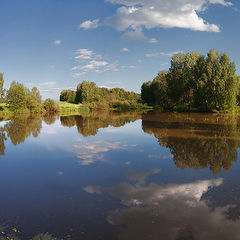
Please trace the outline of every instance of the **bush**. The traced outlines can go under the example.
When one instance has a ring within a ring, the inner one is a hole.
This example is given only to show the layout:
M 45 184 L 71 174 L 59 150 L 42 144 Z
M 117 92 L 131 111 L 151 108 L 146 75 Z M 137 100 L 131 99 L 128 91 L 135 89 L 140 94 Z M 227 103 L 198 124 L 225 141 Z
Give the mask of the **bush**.
M 55 101 L 49 98 L 44 101 L 43 106 L 44 110 L 48 113 L 55 113 L 59 112 L 59 105 L 55 103 Z

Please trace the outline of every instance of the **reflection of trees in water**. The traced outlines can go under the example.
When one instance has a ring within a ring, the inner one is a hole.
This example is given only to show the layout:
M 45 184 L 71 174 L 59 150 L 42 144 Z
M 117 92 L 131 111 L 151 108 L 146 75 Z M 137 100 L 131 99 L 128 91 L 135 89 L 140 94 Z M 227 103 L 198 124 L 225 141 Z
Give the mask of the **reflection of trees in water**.
M 223 169 L 228 170 L 232 167 L 232 162 L 237 160 L 238 155 L 237 150 L 239 146 L 239 130 L 237 125 L 238 121 L 238 117 L 234 116 L 190 114 L 189 115 L 185 114 L 161 114 L 159 115 L 144 115 L 142 125 L 144 132 L 152 134 L 157 138 L 160 145 L 169 148 L 172 154 L 176 166 L 182 169 L 188 167 L 196 169 L 205 168 L 209 167 L 215 173 L 219 173 Z
M 5 142 L 7 139 L 4 127 L 0 127 L 0 155 L 5 155 Z
M 26 138 L 32 135 L 33 136 L 36 138 L 40 133 L 40 131 L 42 127 L 42 123 L 41 119 L 32 117 L 27 117 L 25 118 L 17 118 L 8 122 L 4 127 L 6 131 L 8 136 L 11 140 L 14 145 L 20 144 L 20 143 L 24 142 Z
M 7 139 L 7 137 L 11 139 L 11 142 L 15 145 L 19 144 L 25 141 L 26 138 L 32 135 L 32 136 L 36 138 L 40 133 L 40 131 L 42 127 L 42 122 L 40 118 L 28 117 L 24 117 L 20 118 L 17 118 L 7 122 L 3 127 L 0 127 L 0 155 L 4 155 L 5 153 L 5 142 Z
M 103 112 L 96 112 L 84 115 L 68 116 L 62 116 L 60 117 L 61 123 L 63 126 L 68 127 L 72 127 L 76 125 L 79 133 L 83 135 L 85 137 L 98 134 L 97 133 L 99 128 L 106 128 L 109 126 L 118 127 L 123 126 L 127 123 L 135 121 L 141 118 L 141 115 L 136 113 L 123 113 Z
M 58 119 L 58 115 L 54 114 L 47 114 L 42 117 L 42 118 L 44 122 L 48 125 L 50 125 L 54 124 L 57 119 Z

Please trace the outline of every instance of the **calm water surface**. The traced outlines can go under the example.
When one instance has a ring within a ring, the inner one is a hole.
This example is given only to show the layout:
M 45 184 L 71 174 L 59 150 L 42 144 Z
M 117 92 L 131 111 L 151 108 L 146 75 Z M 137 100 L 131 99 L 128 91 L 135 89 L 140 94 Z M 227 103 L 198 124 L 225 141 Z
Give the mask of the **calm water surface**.
M 31 239 L 38 234 L 47 232 L 58 239 L 95 240 L 101 239 L 140 240 L 231 240 L 240 239 L 240 170 L 239 159 L 240 133 L 240 117 L 202 114 L 145 114 L 125 113 L 119 114 L 93 113 L 88 115 L 61 117 L 50 116 L 41 118 L 25 117 L 0 122 L 0 240 L 5 239 L 9 236 L 13 239 Z M 46 235 L 35 239 L 54 239 Z

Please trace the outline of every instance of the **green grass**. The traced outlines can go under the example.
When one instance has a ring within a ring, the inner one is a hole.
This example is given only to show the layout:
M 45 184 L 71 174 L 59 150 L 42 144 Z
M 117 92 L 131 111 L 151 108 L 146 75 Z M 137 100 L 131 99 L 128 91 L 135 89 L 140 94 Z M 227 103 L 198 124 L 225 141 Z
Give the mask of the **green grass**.
M 83 105 L 84 104 L 76 104 L 64 102 L 61 102 L 57 101 L 56 103 L 58 104 L 60 109 L 60 113 L 75 113 L 88 112 L 89 110 L 89 108 L 88 107 Z

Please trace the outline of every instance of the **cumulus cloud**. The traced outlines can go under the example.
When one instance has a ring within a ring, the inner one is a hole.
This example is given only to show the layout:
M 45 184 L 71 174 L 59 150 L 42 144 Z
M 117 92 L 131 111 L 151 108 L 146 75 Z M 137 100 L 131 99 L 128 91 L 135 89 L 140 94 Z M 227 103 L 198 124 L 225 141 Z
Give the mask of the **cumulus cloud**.
M 118 71 L 116 64 L 107 62 L 108 61 L 103 60 L 101 55 L 94 52 L 90 50 L 86 49 L 79 49 L 75 51 L 76 57 L 75 55 L 75 59 L 76 61 L 81 63 L 81 65 L 79 65 L 72 67 L 72 71 L 80 71 L 73 74 L 73 77 L 77 78 L 80 77 L 88 72 L 100 73 L 108 71 Z
M 157 39 L 153 38 L 149 38 L 146 36 L 144 34 L 141 27 L 137 27 L 139 28 L 135 28 L 124 33 L 123 38 L 123 39 L 127 41 L 138 40 L 148 41 L 150 43 L 157 43 L 158 41 Z
M 204 12 L 211 5 L 219 4 L 225 7 L 234 5 L 230 1 L 222 0 L 146 0 L 104 0 L 110 3 L 120 5 L 114 15 L 106 18 L 101 25 L 108 25 L 120 31 L 124 31 L 125 32 L 123 36 L 126 40 L 143 40 L 154 43 L 158 40 L 154 38 L 149 38 L 144 35 L 143 29 L 147 29 L 147 30 L 160 27 L 163 28 L 182 28 L 197 31 L 216 32 L 220 32 L 220 27 L 216 24 L 207 22 L 203 17 L 199 16 L 199 13 Z M 95 28 L 99 26 L 99 21 L 97 18 L 96 20 L 83 22 L 80 26 L 86 29 L 91 28 Z
M 92 21 L 90 20 L 88 20 L 84 22 L 79 25 L 79 28 L 88 29 L 93 29 L 98 27 L 99 25 L 99 19 L 96 19 Z

